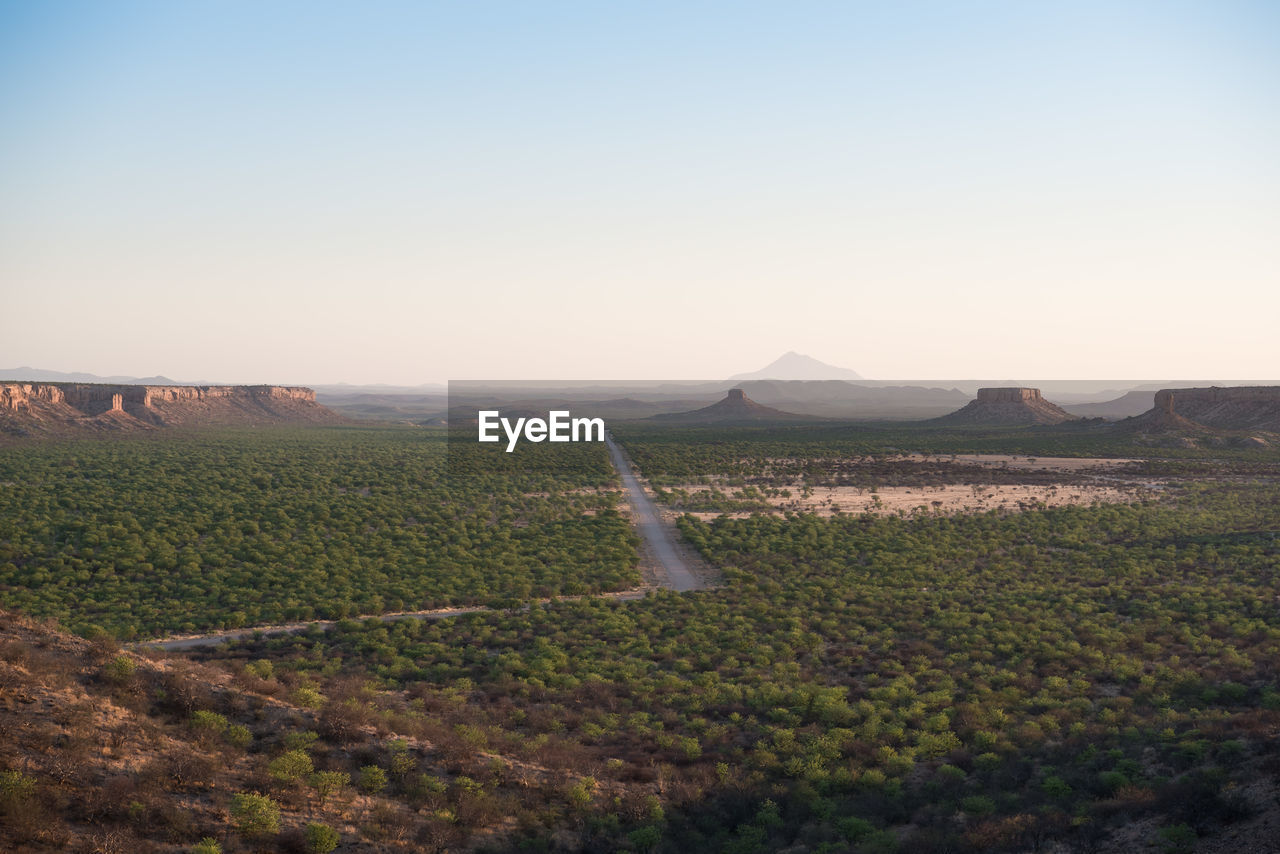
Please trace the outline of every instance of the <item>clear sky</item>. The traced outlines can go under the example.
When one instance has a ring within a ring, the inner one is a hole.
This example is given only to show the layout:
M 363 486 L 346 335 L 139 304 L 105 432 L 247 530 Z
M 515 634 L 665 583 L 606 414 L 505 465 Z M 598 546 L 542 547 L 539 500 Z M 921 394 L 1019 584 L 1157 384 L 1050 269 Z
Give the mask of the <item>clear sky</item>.
M 876 378 L 1280 378 L 1280 3 L 1225 0 L 1128 2 L 697 2 L 268 2 L 0 0 L 0 365 L 233 382 L 427 382 L 466 377 L 703 378 L 754 370 L 791 348 Z

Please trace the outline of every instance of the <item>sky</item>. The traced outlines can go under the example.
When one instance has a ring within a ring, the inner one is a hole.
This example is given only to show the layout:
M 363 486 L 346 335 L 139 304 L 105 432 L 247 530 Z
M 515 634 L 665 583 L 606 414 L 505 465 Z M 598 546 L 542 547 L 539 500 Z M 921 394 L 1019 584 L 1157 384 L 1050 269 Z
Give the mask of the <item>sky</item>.
M 749 2 L 326 2 L 0 1 L 0 366 L 225 382 L 417 384 L 467 378 L 701 379 L 754 370 L 793 349 L 874 378 L 1280 378 L 1280 4 L 1232 0 L 1125 2 Z

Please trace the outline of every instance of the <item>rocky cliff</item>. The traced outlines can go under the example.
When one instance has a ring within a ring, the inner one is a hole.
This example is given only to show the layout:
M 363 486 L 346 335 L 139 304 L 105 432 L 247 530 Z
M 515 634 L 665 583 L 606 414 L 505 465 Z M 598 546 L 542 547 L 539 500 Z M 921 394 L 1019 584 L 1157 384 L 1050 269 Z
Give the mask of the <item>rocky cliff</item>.
M 983 404 L 998 404 L 1011 403 L 1015 404 L 1043 402 L 1044 400 L 1039 389 L 1026 387 L 997 387 L 993 388 L 980 388 L 977 393 L 976 402 Z
M 1039 389 L 1022 387 L 979 388 L 976 398 L 961 409 L 930 422 L 937 425 L 1012 426 L 1051 425 L 1077 418 L 1043 398 Z
M 1263 431 L 1280 432 L 1280 386 L 1244 386 L 1196 388 L 1163 389 L 1155 393 L 1152 410 L 1121 423 L 1132 428 L 1142 430 L 1209 428 L 1216 430 Z
M 272 386 L 167 386 L 0 382 L 0 431 L 19 435 L 105 429 L 121 430 L 213 424 L 331 423 L 341 421 L 341 417 L 315 402 L 315 393 L 309 388 Z

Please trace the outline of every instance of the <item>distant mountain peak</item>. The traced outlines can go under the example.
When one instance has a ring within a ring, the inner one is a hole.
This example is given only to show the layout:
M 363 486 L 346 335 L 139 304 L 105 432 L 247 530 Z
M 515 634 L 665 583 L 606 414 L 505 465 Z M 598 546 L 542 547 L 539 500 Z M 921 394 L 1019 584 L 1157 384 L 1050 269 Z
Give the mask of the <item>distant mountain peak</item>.
M 774 379 L 779 380 L 860 380 L 864 377 L 852 370 L 831 365 L 795 351 L 788 351 L 767 366 L 757 371 L 735 375 L 729 378 L 732 381 Z

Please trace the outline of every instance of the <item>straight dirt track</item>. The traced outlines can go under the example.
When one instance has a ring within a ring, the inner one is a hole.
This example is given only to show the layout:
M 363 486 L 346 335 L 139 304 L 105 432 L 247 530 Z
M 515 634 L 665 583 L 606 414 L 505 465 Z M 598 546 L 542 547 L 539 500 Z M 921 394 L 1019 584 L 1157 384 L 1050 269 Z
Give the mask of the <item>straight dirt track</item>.
M 663 522 L 658 510 L 632 472 L 630 466 L 611 436 L 606 435 L 606 442 L 612 463 L 621 478 L 634 515 L 638 531 L 648 544 L 666 572 L 667 586 L 672 590 L 683 592 L 699 589 L 704 586 L 694 574 L 679 553 L 674 540 L 674 533 L 670 525 Z

